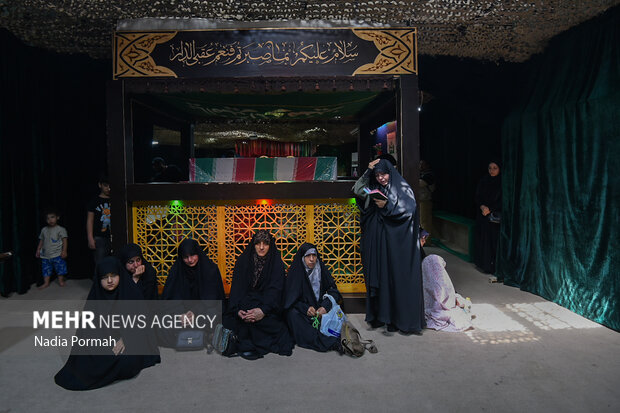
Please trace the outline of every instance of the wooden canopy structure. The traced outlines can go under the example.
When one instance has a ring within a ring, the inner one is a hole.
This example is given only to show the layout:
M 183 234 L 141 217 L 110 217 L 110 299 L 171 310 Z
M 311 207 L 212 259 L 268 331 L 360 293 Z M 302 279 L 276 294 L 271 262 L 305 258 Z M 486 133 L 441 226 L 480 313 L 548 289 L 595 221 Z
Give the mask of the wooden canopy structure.
M 364 292 L 359 251 L 358 211 L 351 199 L 352 179 L 323 182 L 146 183 L 136 179 L 136 165 L 149 165 L 153 126 L 159 125 L 179 132 L 182 170 L 195 155 L 197 123 L 209 119 L 239 118 L 249 110 L 234 106 L 252 103 L 252 116 L 265 121 L 269 114 L 276 114 L 274 121 L 283 127 L 295 123 L 300 113 L 306 114 L 306 122 L 318 121 L 336 124 L 346 121 L 358 124 L 355 147 L 362 170 L 371 158 L 371 132 L 386 122 L 397 121 L 396 151 L 401 172 L 410 183 L 417 183 L 419 147 L 416 29 L 411 27 L 376 28 L 368 27 L 333 27 L 305 28 L 277 27 L 210 29 L 203 30 L 118 30 L 114 39 L 114 79 L 108 83 L 108 125 L 109 174 L 113 192 L 113 244 L 115 249 L 131 240 L 143 245 L 162 278 L 176 256 L 176 246 L 184 236 L 196 237 L 220 267 L 228 289 L 235 259 L 256 228 L 267 228 L 275 234 L 286 262 L 302 242 L 311 241 L 325 247 L 323 254 L 334 269 L 336 279 L 345 292 Z M 302 103 L 312 100 L 324 110 L 311 110 Z M 143 130 L 152 132 L 146 139 L 140 137 Z M 226 110 L 213 106 L 226 103 Z M 283 108 L 275 109 L 281 100 Z

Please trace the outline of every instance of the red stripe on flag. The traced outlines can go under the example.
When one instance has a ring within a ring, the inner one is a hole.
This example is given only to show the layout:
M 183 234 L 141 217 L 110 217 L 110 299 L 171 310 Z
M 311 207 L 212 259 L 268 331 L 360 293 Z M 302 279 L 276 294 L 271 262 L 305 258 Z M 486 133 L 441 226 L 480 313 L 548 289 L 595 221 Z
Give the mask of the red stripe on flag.
M 237 158 L 236 161 L 234 182 L 241 182 L 254 181 L 255 162 L 255 158 Z
M 196 181 L 195 166 L 195 158 L 190 158 L 189 162 L 189 166 L 190 172 L 189 174 L 190 182 L 194 182 Z
M 296 159 L 296 164 L 295 175 L 294 180 L 299 181 L 305 181 L 314 180 L 317 159 L 314 157 L 301 157 Z

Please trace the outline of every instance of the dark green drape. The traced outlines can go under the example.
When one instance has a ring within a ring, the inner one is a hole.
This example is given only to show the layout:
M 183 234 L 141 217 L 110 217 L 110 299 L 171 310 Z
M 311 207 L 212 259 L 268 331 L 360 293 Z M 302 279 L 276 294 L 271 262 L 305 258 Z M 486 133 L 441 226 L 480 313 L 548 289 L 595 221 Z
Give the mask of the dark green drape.
M 602 16 L 566 32 L 552 41 L 544 54 L 537 59 L 532 66 L 530 85 L 520 108 L 509 115 L 503 126 L 503 186 L 504 212 L 498 256 L 498 274 L 503 276 L 506 283 L 544 297 L 588 318 L 620 331 L 620 175 L 618 168 L 620 161 L 620 8 L 616 7 Z
M 106 157 L 105 124 L 105 79 L 110 76 L 110 61 L 98 62 L 82 56 L 63 56 L 26 46 L 4 29 L 0 29 L 0 43 L 3 52 L 0 68 L 0 251 L 14 250 L 16 256 L 0 265 L 0 295 L 5 296 L 13 292 L 25 293 L 34 282 L 41 280 L 39 261 L 34 257 L 40 230 L 45 224 L 43 214 L 46 207 L 55 206 L 61 215 L 60 225 L 67 228 L 69 237 L 68 264 L 70 276 L 89 276 L 92 272 L 92 258 L 85 238 L 86 201 L 97 193 L 97 176 L 105 167 Z

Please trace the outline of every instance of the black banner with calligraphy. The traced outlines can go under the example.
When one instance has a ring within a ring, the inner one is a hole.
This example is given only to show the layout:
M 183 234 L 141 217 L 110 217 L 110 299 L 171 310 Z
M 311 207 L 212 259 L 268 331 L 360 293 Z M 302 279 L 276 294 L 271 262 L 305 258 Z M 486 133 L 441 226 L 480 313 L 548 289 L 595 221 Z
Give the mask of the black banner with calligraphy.
M 382 75 L 417 74 L 416 28 L 367 28 L 217 30 L 192 31 L 124 32 L 116 32 L 114 39 L 114 78 L 153 77 L 197 78 L 202 77 L 307 76 L 347 76 L 363 74 Z

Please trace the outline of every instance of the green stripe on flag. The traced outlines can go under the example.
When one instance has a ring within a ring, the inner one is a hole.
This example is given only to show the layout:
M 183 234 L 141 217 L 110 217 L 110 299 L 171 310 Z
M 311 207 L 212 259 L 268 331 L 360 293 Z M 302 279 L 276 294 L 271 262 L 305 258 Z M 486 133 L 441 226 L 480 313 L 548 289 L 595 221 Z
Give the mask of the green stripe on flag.
M 335 180 L 337 177 L 336 165 L 337 165 L 337 157 L 318 157 L 314 176 L 314 180 Z
M 215 158 L 195 158 L 195 182 L 210 182 L 214 180 L 214 164 Z
M 255 170 L 254 181 L 272 181 L 276 180 L 275 171 L 275 167 L 276 163 L 275 158 L 257 158 L 255 164 Z

